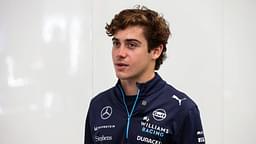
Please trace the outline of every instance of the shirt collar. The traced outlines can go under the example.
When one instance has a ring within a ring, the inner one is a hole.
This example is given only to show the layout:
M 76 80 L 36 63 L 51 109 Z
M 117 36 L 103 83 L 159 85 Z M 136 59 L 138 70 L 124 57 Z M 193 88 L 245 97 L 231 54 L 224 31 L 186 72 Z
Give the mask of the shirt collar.
M 155 92 L 160 90 L 166 83 L 160 76 L 156 71 L 155 74 L 154 78 L 144 83 L 137 83 L 138 90 L 139 88 L 140 90 L 140 94 L 142 97 L 145 96 L 153 94 Z M 120 80 L 119 79 L 116 85 L 117 87 L 118 85 L 122 87 Z

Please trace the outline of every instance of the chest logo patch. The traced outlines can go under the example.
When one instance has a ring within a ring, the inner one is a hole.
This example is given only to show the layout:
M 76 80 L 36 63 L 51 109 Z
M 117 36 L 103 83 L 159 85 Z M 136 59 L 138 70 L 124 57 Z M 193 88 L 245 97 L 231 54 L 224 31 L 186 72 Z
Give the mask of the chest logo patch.
M 165 119 L 167 115 L 165 110 L 163 109 L 158 109 L 154 110 L 152 114 L 153 118 L 157 121 L 161 121 Z
M 108 106 L 105 106 L 101 111 L 101 119 L 105 120 L 109 118 L 112 114 L 112 107 Z

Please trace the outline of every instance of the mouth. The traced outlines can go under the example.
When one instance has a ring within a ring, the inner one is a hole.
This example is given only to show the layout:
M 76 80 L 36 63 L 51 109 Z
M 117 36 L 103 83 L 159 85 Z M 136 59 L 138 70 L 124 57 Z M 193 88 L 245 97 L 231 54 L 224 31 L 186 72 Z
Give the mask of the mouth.
M 129 65 L 125 63 L 115 63 L 115 67 L 119 70 L 123 70 L 123 69 L 128 67 Z

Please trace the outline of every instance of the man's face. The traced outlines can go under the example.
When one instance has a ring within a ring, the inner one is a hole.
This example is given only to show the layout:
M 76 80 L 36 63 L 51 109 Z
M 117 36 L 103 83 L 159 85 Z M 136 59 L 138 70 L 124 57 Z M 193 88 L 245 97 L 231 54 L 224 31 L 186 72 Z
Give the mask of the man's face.
M 154 73 L 154 70 L 155 60 L 153 57 L 152 50 L 149 54 L 148 49 L 148 44 L 143 33 L 143 28 L 139 26 L 133 26 L 129 27 L 125 28 L 127 29 L 117 31 L 114 35 L 112 40 L 113 42 L 112 54 L 112 58 L 116 74 L 117 77 L 122 80 L 134 80 L 137 82 L 142 82 L 146 80 L 151 77 Z

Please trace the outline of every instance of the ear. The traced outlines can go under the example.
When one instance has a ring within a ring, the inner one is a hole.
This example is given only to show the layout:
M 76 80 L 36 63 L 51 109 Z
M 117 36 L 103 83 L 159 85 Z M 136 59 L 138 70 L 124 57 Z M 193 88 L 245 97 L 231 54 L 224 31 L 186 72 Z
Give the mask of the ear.
M 153 49 L 152 49 L 150 53 L 151 53 L 152 59 L 154 59 L 155 60 L 159 58 L 163 50 L 163 46 L 161 43 L 159 46 Z

